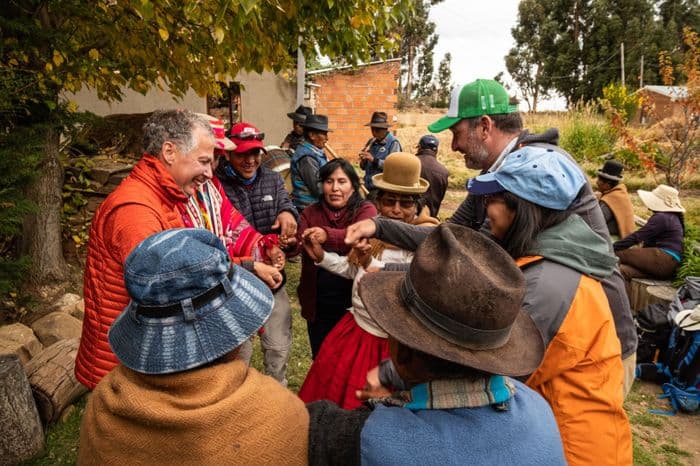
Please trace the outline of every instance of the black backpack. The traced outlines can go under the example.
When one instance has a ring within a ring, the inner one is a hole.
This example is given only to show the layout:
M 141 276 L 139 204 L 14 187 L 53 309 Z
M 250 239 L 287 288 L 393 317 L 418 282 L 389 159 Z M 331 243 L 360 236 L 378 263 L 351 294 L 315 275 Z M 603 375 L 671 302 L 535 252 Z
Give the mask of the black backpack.
M 669 306 L 660 304 L 652 304 L 639 311 L 635 319 L 635 323 L 638 336 L 637 359 L 637 364 L 646 363 L 653 363 L 664 358 L 672 328 L 671 322 L 668 317 Z

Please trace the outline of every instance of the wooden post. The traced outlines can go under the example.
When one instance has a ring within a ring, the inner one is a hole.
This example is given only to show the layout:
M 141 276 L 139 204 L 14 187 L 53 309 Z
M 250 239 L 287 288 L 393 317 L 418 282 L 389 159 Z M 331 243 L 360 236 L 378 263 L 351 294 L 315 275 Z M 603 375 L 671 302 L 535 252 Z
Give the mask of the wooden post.
M 658 280 L 648 279 L 636 278 L 631 280 L 629 294 L 630 305 L 634 314 L 650 304 L 658 303 L 663 304 L 669 304 L 676 292 L 675 288 L 671 286 L 671 282 Z
M 43 430 L 27 378 L 17 355 L 13 354 L 0 355 L 0 464 L 17 464 L 29 459 L 44 449 L 45 443 Z
M 37 408 L 42 419 L 47 424 L 56 420 L 64 409 L 83 394 L 87 392 L 87 388 L 78 382 L 74 374 L 74 367 L 79 341 L 78 337 L 59 341 L 45 349 L 28 362 L 25 368 L 36 402 Z

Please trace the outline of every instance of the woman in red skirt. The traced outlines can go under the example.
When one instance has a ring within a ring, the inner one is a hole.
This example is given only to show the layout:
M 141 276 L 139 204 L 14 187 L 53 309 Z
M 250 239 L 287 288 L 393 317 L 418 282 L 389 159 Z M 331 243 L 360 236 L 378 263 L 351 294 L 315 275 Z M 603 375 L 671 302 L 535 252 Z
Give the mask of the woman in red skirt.
M 327 336 L 320 349 L 299 392 L 300 398 L 306 402 L 324 399 L 333 401 L 343 409 L 352 409 L 360 406 L 361 402 L 355 398 L 355 392 L 364 386 L 367 372 L 389 356 L 387 336 L 368 314 L 358 294 L 357 287 L 360 279 L 368 269 L 380 269 L 387 263 L 409 263 L 414 253 L 393 247 L 378 240 L 370 240 L 371 250 L 364 252 L 354 249 L 347 257 L 325 251 L 310 233 L 304 237 L 304 248 L 317 265 L 331 272 L 353 280 L 352 307 Z M 397 152 L 389 155 L 385 161 L 383 172 L 372 177 L 374 184 L 379 190 L 376 200 L 378 213 L 382 216 L 417 225 L 437 225 L 439 221 L 429 216 L 427 207 L 418 216 L 419 198 L 428 188 L 428 182 L 420 177 L 420 160 L 412 154 Z

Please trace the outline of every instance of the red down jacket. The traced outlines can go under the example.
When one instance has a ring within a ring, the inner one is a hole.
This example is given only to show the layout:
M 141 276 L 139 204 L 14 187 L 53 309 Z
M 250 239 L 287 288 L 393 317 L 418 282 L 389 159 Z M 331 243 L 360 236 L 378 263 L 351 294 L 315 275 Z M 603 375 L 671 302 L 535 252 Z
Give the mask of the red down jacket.
M 78 380 L 90 389 L 94 388 L 100 380 L 119 363 L 110 348 L 107 338 L 108 329 L 130 300 L 124 284 L 123 265 L 130 252 L 137 244 L 150 235 L 163 230 L 185 227 L 176 205 L 187 200 L 186 196 L 159 160 L 146 154 L 134 167 L 132 171 L 98 208 L 91 226 L 84 280 L 85 313 L 79 350 L 76 357 L 75 374 Z

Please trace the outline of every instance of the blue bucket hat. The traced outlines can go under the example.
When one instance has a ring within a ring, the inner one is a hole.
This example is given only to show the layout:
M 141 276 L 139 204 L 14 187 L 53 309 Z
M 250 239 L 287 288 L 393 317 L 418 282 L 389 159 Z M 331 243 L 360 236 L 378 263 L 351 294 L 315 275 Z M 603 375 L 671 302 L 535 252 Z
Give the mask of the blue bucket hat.
M 110 328 L 108 338 L 111 348 L 122 364 L 135 371 L 146 374 L 166 374 L 184 371 L 209 363 L 228 353 L 249 339 L 264 323 L 271 313 L 273 302 L 272 293 L 264 283 L 241 267 L 234 267 L 221 240 L 206 229 L 185 228 L 168 230 L 152 235 L 139 244 L 126 259 L 124 277 L 127 290 L 132 299 Z
M 587 181 L 584 175 L 578 166 L 566 156 L 549 149 L 527 146 L 508 155 L 496 171 L 484 174 L 469 180 L 467 187 L 470 194 L 485 195 L 507 191 L 521 198 L 540 206 L 556 210 L 566 210 L 577 196 L 580 190 Z

